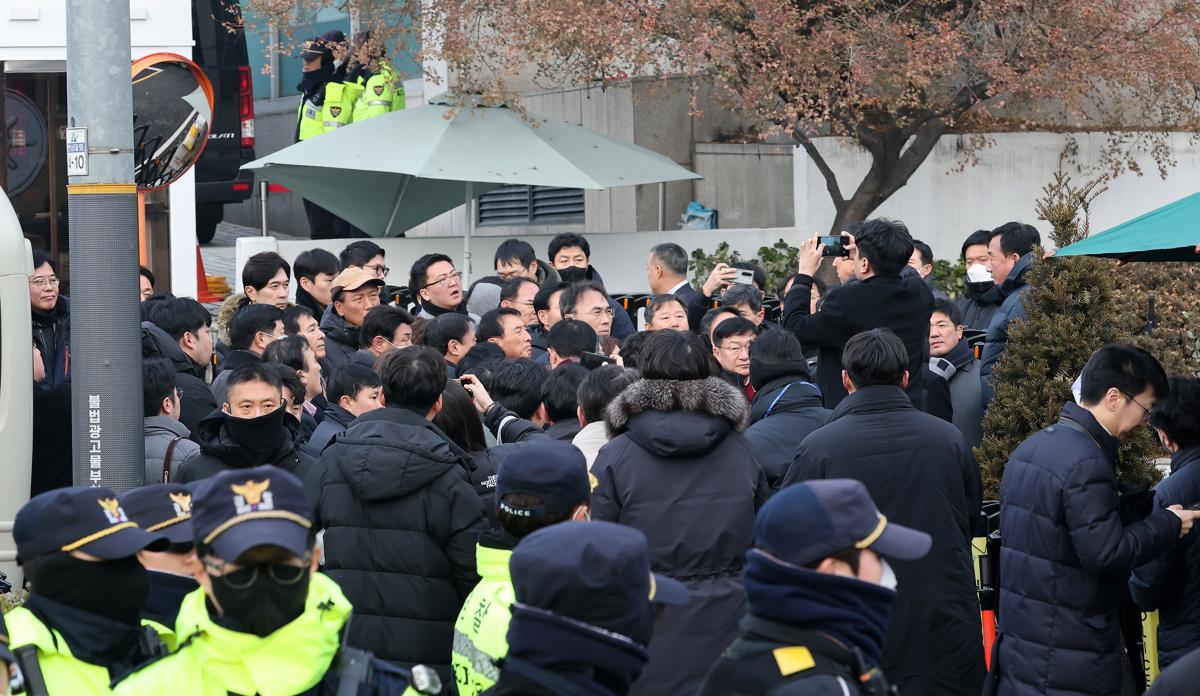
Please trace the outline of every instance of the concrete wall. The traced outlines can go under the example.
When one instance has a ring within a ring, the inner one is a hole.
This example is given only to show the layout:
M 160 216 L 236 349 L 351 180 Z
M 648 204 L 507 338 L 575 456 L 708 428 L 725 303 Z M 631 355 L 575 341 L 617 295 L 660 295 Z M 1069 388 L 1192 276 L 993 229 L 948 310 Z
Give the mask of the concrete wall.
M 993 135 L 994 145 L 979 152 L 979 163 L 958 174 L 954 170 L 962 142 L 959 136 L 944 136 L 924 164 L 901 189 L 872 215 L 897 218 L 906 222 L 914 236 L 930 244 L 938 258 L 957 259 L 963 238 L 976 229 L 990 229 L 1014 219 L 1035 225 L 1048 240 L 1049 224 L 1036 219 L 1035 202 L 1050 180 L 1068 136 L 1050 133 L 1006 133 Z M 1100 232 L 1136 216 L 1200 190 L 1200 146 L 1190 141 L 1191 134 L 1171 134 L 1169 147 L 1176 164 L 1165 180 L 1159 177 L 1151 157 L 1143 155 L 1138 161 L 1144 175 L 1126 173 L 1108 183 L 1109 189 L 1094 202 L 1091 217 L 1091 231 Z M 803 150 L 797 148 L 795 159 L 795 219 L 800 230 L 823 233 L 830 228 L 835 212 L 823 179 Z M 849 196 L 869 167 L 869 156 L 846 138 L 819 138 L 815 143 L 838 177 L 843 194 Z M 1076 133 L 1079 165 L 1090 167 L 1097 163 L 1108 138 L 1104 133 Z M 1090 177 L 1073 166 L 1069 171 L 1079 184 Z
M 697 247 L 711 253 L 721 242 L 727 242 L 745 258 L 754 259 L 760 247 L 773 245 L 780 237 L 795 245 L 799 241 L 793 228 L 766 228 L 762 229 L 727 229 L 715 231 L 626 232 L 589 236 L 592 252 L 591 261 L 604 278 L 607 289 L 614 293 L 646 292 L 645 263 L 651 246 L 665 242 L 677 242 L 689 253 Z M 463 239 L 459 237 L 410 237 L 373 240 L 384 248 L 391 272 L 387 280 L 390 284 L 406 285 L 408 271 L 414 261 L 423 254 L 437 252 L 448 254 L 456 260 L 456 265 L 462 270 Z M 264 251 L 275 251 L 291 262 L 303 250 L 320 247 L 337 254 L 345 245 L 345 240 L 313 241 L 284 241 L 271 237 L 244 237 L 237 240 L 235 268 L 230 277 L 240 277 L 242 266 L 251 255 Z M 496 236 L 478 236 L 471 239 L 472 269 L 470 277 L 476 279 L 492 273 L 492 259 L 501 238 Z M 543 258 L 552 235 L 522 235 Z
M 790 227 L 794 224 L 793 190 L 793 148 L 789 145 L 767 144 L 734 144 L 696 143 L 695 148 L 696 172 L 705 178 L 695 182 L 695 198 L 706 206 L 718 210 L 720 226 L 734 228 L 771 227 Z

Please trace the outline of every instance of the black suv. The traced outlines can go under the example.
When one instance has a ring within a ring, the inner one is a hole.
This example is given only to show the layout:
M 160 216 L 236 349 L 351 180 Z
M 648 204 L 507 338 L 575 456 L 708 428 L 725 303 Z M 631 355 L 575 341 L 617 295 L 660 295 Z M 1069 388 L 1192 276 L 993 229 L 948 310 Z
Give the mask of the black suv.
M 253 175 L 239 170 L 241 165 L 254 160 L 254 108 L 251 72 L 239 0 L 193 0 L 195 48 L 193 58 L 211 81 L 214 92 L 214 115 L 209 139 L 196 165 L 196 219 L 198 241 L 209 243 L 223 217 L 225 204 L 245 202 L 253 193 Z

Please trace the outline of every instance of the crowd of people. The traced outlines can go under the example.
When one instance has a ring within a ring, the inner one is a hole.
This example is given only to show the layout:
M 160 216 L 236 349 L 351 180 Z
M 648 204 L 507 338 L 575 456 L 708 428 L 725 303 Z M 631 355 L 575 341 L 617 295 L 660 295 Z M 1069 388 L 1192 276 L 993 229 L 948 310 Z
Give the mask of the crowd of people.
M 1181 694 L 1200 670 L 1200 607 L 1189 589 L 1200 576 L 1199 551 L 1189 536 L 1200 498 L 1200 380 L 1167 376 L 1152 355 L 1124 343 L 1098 347 L 1081 374 L 1076 401 L 1013 452 L 1002 479 L 999 634 L 985 657 L 971 539 L 986 534 L 979 466 L 973 452 L 1011 324 L 1022 319 L 1027 273 L 1041 240 L 1035 227 L 1015 222 L 971 234 L 962 245 L 967 291 L 954 301 L 933 283 L 932 251 L 896 220 L 874 219 L 848 226 L 837 246 L 804 240 L 795 272 L 771 289 L 755 264 L 719 265 L 692 285 L 684 248 L 668 242 L 647 251 L 648 298 L 638 315 L 609 295 L 582 235 L 554 236 L 542 261 L 523 239 L 504 240 L 494 256 L 494 273 L 466 287 L 450 256 L 428 253 L 410 264 L 407 288 L 391 287 L 385 250 L 369 240 L 354 240 L 338 255 L 314 248 L 289 261 L 270 251 L 252 256 L 241 271 L 242 291 L 213 315 L 196 300 L 155 293 L 153 274 L 142 272 L 145 486 L 126 493 L 70 485 L 69 439 L 52 419 L 70 404 L 69 309 L 53 260 L 36 254 L 30 283 L 35 349 L 35 487 L 13 530 L 30 593 L 0 626 L 0 655 L 27 694 L 295 694 L 299 693 L 618 694 L 1124 694 L 1135 682 L 1125 609 L 1159 610 L 1162 675 L 1152 693 Z M 1119 494 L 1114 465 L 1119 441 L 1149 422 L 1170 457 L 1172 474 L 1155 493 Z M 781 301 L 777 322 L 767 317 L 769 291 Z

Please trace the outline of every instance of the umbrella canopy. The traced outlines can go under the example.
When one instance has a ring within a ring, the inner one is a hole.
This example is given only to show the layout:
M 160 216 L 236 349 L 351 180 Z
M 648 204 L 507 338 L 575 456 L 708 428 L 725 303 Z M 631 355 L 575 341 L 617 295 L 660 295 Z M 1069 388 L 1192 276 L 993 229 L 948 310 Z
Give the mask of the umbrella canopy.
M 1126 261 L 1199 261 L 1200 257 L 1195 250 L 1200 241 L 1200 192 L 1159 208 L 1058 250 L 1055 256 L 1095 256 L 1117 258 Z
M 701 178 L 661 154 L 575 125 L 530 114 L 523 116 L 504 106 L 484 106 L 477 102 L 456 109 L 446 98 L 424 106 L 397 111 L 300 142 L 243 166 L 270 181 L 282 184 L 374 236 L 393 236 L 467 202 L 469 188 L 471 198 L 503 184 L 593 189 Z

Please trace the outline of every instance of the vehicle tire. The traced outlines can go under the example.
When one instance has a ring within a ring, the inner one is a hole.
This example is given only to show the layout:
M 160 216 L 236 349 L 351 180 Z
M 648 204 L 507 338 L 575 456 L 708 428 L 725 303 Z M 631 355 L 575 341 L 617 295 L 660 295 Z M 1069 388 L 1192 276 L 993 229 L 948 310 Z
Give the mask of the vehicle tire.
M 217 225 L 223 220 L 224 204 L 218 203 L 196 204 L 196 227 L 197 237 L 200 244 L 207 244 L 211 242 L 215 235 Z

